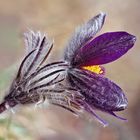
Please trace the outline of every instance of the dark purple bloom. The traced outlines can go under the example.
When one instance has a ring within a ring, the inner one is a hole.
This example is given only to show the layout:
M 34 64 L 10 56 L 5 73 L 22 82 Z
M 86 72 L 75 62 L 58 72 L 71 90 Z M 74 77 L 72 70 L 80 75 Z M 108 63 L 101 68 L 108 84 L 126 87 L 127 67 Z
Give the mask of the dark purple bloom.
M 70 85 L 78 90 L 83 95 L 85 99 L 80 103 L 84 110 L 95 116 L 99 121 L 105 125 L 108 123 L 103 120 L 95 113 L 95 108 L 101 111 L 106 112 L 119 118 L 124 120 L 126 120 L 118 116 L 113 112 L 124 110 L 127 106 L 128 103 L 124 93 L 120 87 L 105 77 L 104 76 L 104 69 L 98 65 L 109 63 L 116 60 L 122 56 L 131 48 L 132 48 L 136 40 L 136 37 L 126 32 L 121 31 L 117 32 L 111 32 L 105 33 L 95 38 L 94 36 L 101 28 L 104 22 L 105 18 L 105 14 L 101 13 L 92 19 L 84 25 L 78 28 L 78 29 L 74 34 L 70 40 L 65 53 L 65 59 L 70 65 L 67 76 L 68 81 Z
M 105 20 L 105 14 L 101 13 L 94 17 L 82 26 L 78 27 L 69 41 L 64 54 L 64 60 L 47 64 L 44 64 L 44 62 L 48 57 L 53 46 L 53 43 L 44 35 L 39 32 L 35 32 L 31 31 L 25 33 L 25 44 L 27 48 L 26 55 L 22 62 L 18 71 L 17 75 L 12 83 L 8 94 L 6 95 L 2 104 L 0 104 L 0 112 L 4 111 L 9 107 L 13 107 L 19 104 L 26 104 L 43 102 L 46 99 L 51 103 L 62 107 L 80 116 L 84 110 L 96 117 L 99 121 L 105 125 L 107 125 L 107 122 L 100 118 L 95 112 L 95 110 L 99 110 L 110 114 L 118 118 L 125 120 L 125 119 L 118 116 L 113 112 L 124 110 L 127 106 L 128 103 L 124 93 L 120 87 L 105 77 L 104 78 L 105 70 L 101 65 L 112 62 L 124 55 L 130 48 L 132 48 L 136 40 L 136 37 L 126 32 L 118 31 L 120 32 L 111 32 L 105 33 L 95 38 L 94 37 L 98 31 L 102 28 Z

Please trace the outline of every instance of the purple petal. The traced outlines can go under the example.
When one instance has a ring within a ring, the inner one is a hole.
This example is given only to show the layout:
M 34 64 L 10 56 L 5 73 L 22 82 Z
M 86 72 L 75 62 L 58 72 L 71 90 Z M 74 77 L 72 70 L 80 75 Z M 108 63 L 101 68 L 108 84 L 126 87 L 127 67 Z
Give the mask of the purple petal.
M 73 65 L 76 66 L 82 66 L 95 65 L 99 65 L 108 63 L 113 61 L 117 59 L 123 55 L 131 48 L 132 48 L 136 40 L 136 37 L 126 32 L 107 32 L 109 33 L 105 33 L 90 41 L 86 43 L 86 45 L 82 47 L 78 50 L 77 49 L 77 54 L 73 62 Z
M 117 118 L 118 119 L 125 121 L 127 121 L 127 119 L 119 116 L 117 115 L 113 112 L 109 112 L 109 114 L 110 114 Z
M 94 74 L 96 73 L 90 73 L 92 72 L 76 69 L 72 69 L 74 70 L 69 71 L 69 80 L 72 86 L 78 89 L 85 98 L 85 100 L 92 108 L 96 108 L 103 111 L 107 112 L 118 111 L 124 110 L 126 107 L 128 102 L 121 88 L 114 83 L 108 79 L 100 75 Z
M 66 47 L 66 48 L 65 52 L 64 57 L 66 61 L 70 62 L 74 59 L 76 50 L 80 48 L 82 46 L 94 36 L 95 36 L 95 35 L 102 27 L 104 23 L 105 18 L 105 14 L 103 13 L 101 13 L 91 19 L 86 23 L 81 26 L 80 26 L 76 29 L 74 33 L 70 39 Z
M 80 103 L 83 109 L 87 111 L 89 113 L 94 117 L 98 120 L 97 121 L 101 123 L 104 127 L 108 126 L 108 122 L 103 119 L 95 112 L 94 108 L 89 105 L 89 104 L 84 101 L 80 102 Z

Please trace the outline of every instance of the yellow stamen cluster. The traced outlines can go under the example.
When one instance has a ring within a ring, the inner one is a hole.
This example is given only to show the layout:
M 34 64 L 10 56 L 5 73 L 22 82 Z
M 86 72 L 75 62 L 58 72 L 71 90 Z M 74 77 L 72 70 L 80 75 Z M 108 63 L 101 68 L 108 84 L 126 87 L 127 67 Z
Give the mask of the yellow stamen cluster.
M 102 74 L 103 72 L 103 71 L 99 65 L 94 65 L 96 66 L 84 66 L 83 69 L 88 70 L 97 74 Z

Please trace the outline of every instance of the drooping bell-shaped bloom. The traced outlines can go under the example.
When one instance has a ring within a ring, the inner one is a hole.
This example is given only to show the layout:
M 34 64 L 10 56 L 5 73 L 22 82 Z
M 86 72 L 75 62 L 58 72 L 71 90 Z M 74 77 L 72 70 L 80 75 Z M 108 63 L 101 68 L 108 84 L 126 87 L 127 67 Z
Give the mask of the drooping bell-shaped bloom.
M 95 113 L 95 109 L 106 112 L 124 120 L 126 120 L 116 115 L 114 112 L 124 110 L 127 106 L 128 103 L 124 93 L 120 87 L 110 80 L 108 78 L 104 77 L 105 69 L 100 65 L 104 64 L 109 63 L 116 60 L 125 54 L 128 50 L 132 48 L 136 40 L 136 37 L 128 33 L 123 31 L 115 32 L 108 32 L 101 35 L 95 38 L 95 35 L 102 27 L 105 20 L 105 14 L 101 13 L 90 20 L 85 24 L 79 27 L 75 32 L 69 41 L 64 56 L 65 60 L 69 63 L 70 67 L 68 70 L 67 78 L 70 85 L 78 90 L 84 97 L 86 99 L 81 102 L 81 106 L 83 106 L 84 110 L 90 113 L 95 116 L 99 121 L 105 125 L 108 123 L 103 120 Z

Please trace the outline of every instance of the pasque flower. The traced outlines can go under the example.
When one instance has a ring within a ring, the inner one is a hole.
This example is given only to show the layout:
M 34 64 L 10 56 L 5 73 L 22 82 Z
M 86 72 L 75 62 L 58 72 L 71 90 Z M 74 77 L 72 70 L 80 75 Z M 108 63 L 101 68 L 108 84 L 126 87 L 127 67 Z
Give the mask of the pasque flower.
M 71 38 L 67 46 L 65 53 L 65 59 L 69 64 L 69 68 L 67 72 L 67 79 L 71 86 L 77 89 L 85 98 L 81 103 L 84 109 L 85 110 L 95 116 L 99 121 L 105 125 L 108 123 L 103 120 L 95 113 L 95 108 L 101 111 L 106 112 L 119 118 L 125 120 L 114 113 L 115 111 L 119 111 L 124 110 L 127 106 L 128 102 L 121 88 L 113 82 L 108 79 L 109 78 L 104 77 L 105 69 L 100 65 L 104 64 L 109 63 L 116 60 L 125 54 L 128 50 L 132 48 L 136 40 L 136 37 L 128 33 L 123 31 L 113 32 L 108 32 L 101 35 L 95 38 L 96 33 L 101 29 L 104 23 L 105 19 L 105 14 L 101 13 L 90 20 L 85 24 L 77 29 Z
M 118 116 L 113 112 L 124 110 L 127 106 L 128 102 L 122 89 L 117 85 L 104 76 L 105 74 L 105 69 L 101 65 L 109 63 L 116 60 L 125 54 L 128 50 L 132 48 L 136 40 L 136 37 L 128 33 L 123 31 L 113 32 L 108 32 L 101 35 L 95 38 L 96 33 L 101 29 L 104 23 L 105 19 L 105 13 L 101 13 L 94 17 L 86 23 L 76 29 L 74 33 L 70 39 L 66 47 L 64 54 L 64 60 L 62 61 L 55 62 L 44 65 L 44 62 L 47 58 L 52 48 L 53 44 L 47 37 L 39 32 L 36 33 L 32 31 L 25 33 L 25 41 L 27 49 L 27 54 L 22 62 L 17 75 L 11 86 L 9 92 L 4 99 L 3 103 L 0 106 L 0 112 L 4 111 L 9 107 L 13 107 L 18 104 L 22 104 L 37 103 L 46 99 L 51 103 L 62 107 L 67 109 L 75 114 L 80 115 L 85 111 L 96 117 L 102 124 L 107 125 L 107 122 L 100 118 L 95 112 L 95 110 L 99 110 L 110 114 L 118 118 L 125 120 L 125 119 Z

